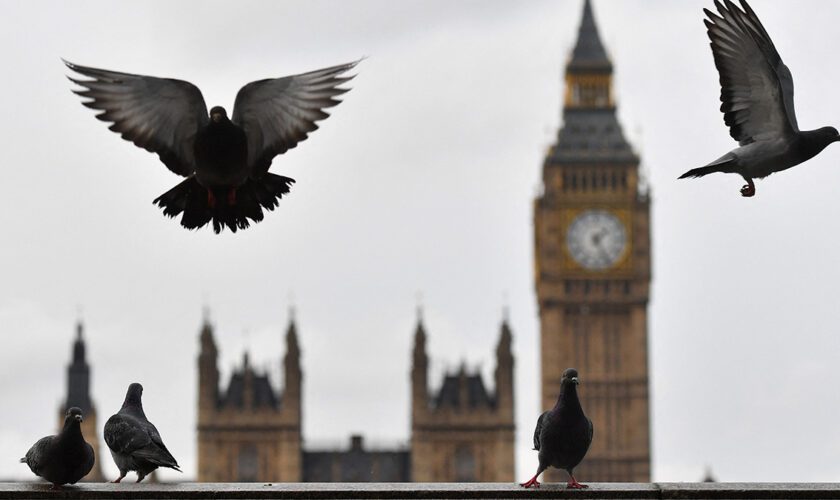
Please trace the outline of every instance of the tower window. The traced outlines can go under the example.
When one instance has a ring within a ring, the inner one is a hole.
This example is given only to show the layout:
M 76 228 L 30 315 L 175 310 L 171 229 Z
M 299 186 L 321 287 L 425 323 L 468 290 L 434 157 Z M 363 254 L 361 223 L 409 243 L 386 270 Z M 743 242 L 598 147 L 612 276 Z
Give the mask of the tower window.
M 239 451 L 237 472 L 237 480 L 240 482 L 253 482 L 258 480 L 258 454 L 256 446 L 252 444 L 248 444 L 241 447 Z
M 473 451 L 467 445 L 461 445 L 456 449 L 454 458 L 455 466 L 455 482 L 473 482 L 477 480 L 476 461 Z

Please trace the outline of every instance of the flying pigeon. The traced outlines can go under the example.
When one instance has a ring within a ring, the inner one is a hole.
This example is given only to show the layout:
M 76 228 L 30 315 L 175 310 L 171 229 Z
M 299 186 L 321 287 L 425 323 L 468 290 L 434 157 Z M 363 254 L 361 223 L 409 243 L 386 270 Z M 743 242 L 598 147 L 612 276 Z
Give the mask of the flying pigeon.
M 83 419 L 82 412 L 78 407 L 71 407 L 66 413 L 63 426 L 59 434 L 45 437 L 37 441 L 20 461 L 27 464 L 33 473 L 53 483 L 53 488 L 66 484 L 74 484 L 88 474 L 93 467 L 95 460 L 94 451 L 91 445 L 84 440 L 80 425 Z
M 564 371 L 561 381 L 560 393 L 554 408 L 541 414 L 538 419 L 534 433 L 534 449 L 538 451 L 539 466 L 536 473 L 529 481 L 519 484 L 525 488 L 540 487 L 538 476 L 550 466 L 566 470 L 570 478 L 566 488 L 575 489 L 588 488 L 588 486 L 578 482 L 573 475 L 573 470 L 583 459 L 591 443 L 593 436 L 593 425 L 583 412 L 577 393 L 577 386 L 580 382 L 577 370 L 570 368 Z
M 250 82 L 238 91 L 230 119 L 224 107 L 216 106 L 207 111 L 203 96 L 197 87 L 186 81 L 124 73 L 82 66 L 64 61 L 71 70 L 90 79 L 68 78 L 83 89 L 72 91 L 85 99 L 84 106 L 101 111 L 96 118 L 112 124 L 109 128 L 137 146 L 157 154 L 166 167 L 187 179 L 154 200 L 167 216 L 174 217 L 182 213 L 181 225 L 189 229 L 199 228 L 211 222 L 217 234 L 226 226 L 235 232 L 263 219 L 263 208 L 273 211 L 281 197 L 289 192 L 293 179 L 268 172 L 273 158 L 296 146 L 319 126 L 315 123 L 330 116 L 324 110 L 341 102 L 337 97 L 350 89 L 338 87 L 356 76 L 340 76 L 355 67 L 359 61 L 286 77 Z
M 143 389 L 142 385 L 138 383 L 132 383 L 129 387 L 123 404 L 118 413 L 110 417 L 104 426 L 104 437 L 114 460 L 120 472 L 120 476 L 112 482 L 119 483 L 130 470 L 136 471 L 138 484 L 147 475 L 159 467 L 168 467 L 181 472 L 176 460 L 166 448 L 156 427 L 148 421 L 143 410 L 141 401 Z
M 720 16 L 704 8 L 708 20 L 704 20 L 710 40 L 715 63 L 720 75 L 722 111 L 731 136 L 738 141 L 740 146 L 711 163 L 684 173 L 680 178 L 701 177 L 715 172 L 738 173 L 748 182 L 741 190 L 742 196 L 751 197 L 756 193 L 753 179 L 761 178 L 797 165 L 815 156 L 832 142 L 840 141 L 840 135 L 834 127 L 827 127 L 805 132 L 799 130 L 794 108 L 794 88 L 791 74 L 755 13 L 745 0 L 740 0 L 743 11 L 730 0 L 724 0 L 724 5 L 718 0 L 714 0 Z

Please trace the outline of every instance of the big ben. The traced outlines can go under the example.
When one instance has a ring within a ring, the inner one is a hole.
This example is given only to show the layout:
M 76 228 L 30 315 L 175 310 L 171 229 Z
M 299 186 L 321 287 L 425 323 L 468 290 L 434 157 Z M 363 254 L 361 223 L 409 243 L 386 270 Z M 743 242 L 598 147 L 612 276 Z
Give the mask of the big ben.
M 552 408 L 559 392 L 561 376 L 565 368 L 576 367 L 582 377 L 579 392 L 583 408 L 594 423 L 594 439 L 587 456 L 576 470 L 576 476 L 586 481 L 649 482 L 650 474 L 649 385 L 647 351 L 647 307 L 651 277 L 649 192 L 640 184 L 639 158 L 625 138 L 616 116 L 616 107 L 612 91 L 613 67 L 601 41 L 590 1 L 585 0 L 577 42 L 566 67 L 563 125 L 543 164 L 542 193 L 534 202 L 535 243 L 535 277 L 541 327 L 541 407 Z

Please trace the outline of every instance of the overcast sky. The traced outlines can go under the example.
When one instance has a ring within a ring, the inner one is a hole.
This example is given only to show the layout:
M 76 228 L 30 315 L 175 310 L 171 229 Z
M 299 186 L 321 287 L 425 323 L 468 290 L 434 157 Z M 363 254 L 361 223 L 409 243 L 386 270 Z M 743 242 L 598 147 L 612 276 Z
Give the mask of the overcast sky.
M 517 475 L 523 480 L 537 464 L 529 442 L 538 408 L 538 322 L 533 279 L 532 201 L 539 187 L 542 158 L 561 122 L 562 69 L 576 36 L 581 0 L 370 2 L 7 2 L 0 23 L 4 120 L 0 121 L 0 451 L 0 478 L 31 478 L 18 459 L 36 439 L 54 431 L 79 307 L 85 320 L 99 424 L 119 408 L 129 382 L 145 384 L 144 405 L 186 473 L 162 472 L 162 479 L 195 478 L 196 359 L 203 304 L 210 306 L 225 379 L 248 348 L 254 364 L 278 374 L 289 305 L 296 306 L 304 373 L 304 436 L 307 443 L 344 443 L 354 431 L 382 444 L 406 442 L 410 435 L 409 369 L 418 293 L 422 294 L 434 383 L 463 359 L 490 378 L 503 307 L 508 305 L 517 365 Z M 699 481 L 707 464 L 722 481 L 840 481 L 838 359 L 840 256 L 840 147 L 834 146 L 809 163 L 759 182 L 755 199 L 741 198 L 739 177 L 720 175 L 678 182 L 678 174 L 714 159 L 734 146 L 718 110 L 719 87 L 702 20 L 702 7 L 713 7 L 712 0 L 597 0 L 596 16 L 616 69 L 616 93 L 624 131 L 639 152 L 652 188 L 654 274 L 650 307 L 650 344 L 653 480 Z M 237 90 L 249 81 L 298 73 L 363 57 L 347 98 L 305 143 L 274 161 L 272 172 L 297 179 L 292 191 L 263 222 L 236 234 L 185 230 L 150 203 L 180 181 L 155 157 L 112 134 L 72 93 L 59 58 L 109 69 L 190 80 L 201 88 L 208 104 L 231 107 Z M 800 126 L 840 125 L 838 1 L 752 1 L 794 77 Z M 102 454 L 106 475 L 117 473 L 110 458 Z

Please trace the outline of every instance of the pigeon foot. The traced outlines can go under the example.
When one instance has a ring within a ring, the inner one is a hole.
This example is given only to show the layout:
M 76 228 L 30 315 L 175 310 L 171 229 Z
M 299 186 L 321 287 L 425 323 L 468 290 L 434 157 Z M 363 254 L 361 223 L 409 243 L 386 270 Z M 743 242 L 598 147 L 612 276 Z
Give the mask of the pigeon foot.
M 525 488 L 531 488 L 529 487 L 539 488 L 540 487 L 540 483 L 537 479 L 537 475 L 533 476 L 530 480 L 523 483 L 520 483 L 520 487 L 521 486 Z
M 229 206 L 232 206 L 236 204 L 236 189 L 235 187 L 230 189 L 227 195 L 227 201 Z
M 208 189 L 207 194 L 207 199 L 208 205 L 211 209 L 216 207 L 216 199 L 212 191 Z
M 579 483 L 573 476 L 569 476 L 572 478 L 567 482 L 567 489 L 584 489 L 589 488 L 589 486 L 584 484 Z
M 755 186 L 752 179 L 747 179 L 748 184 L 743 186 L 740 192 L 743 197 L 753 197 L 756 192 Z

